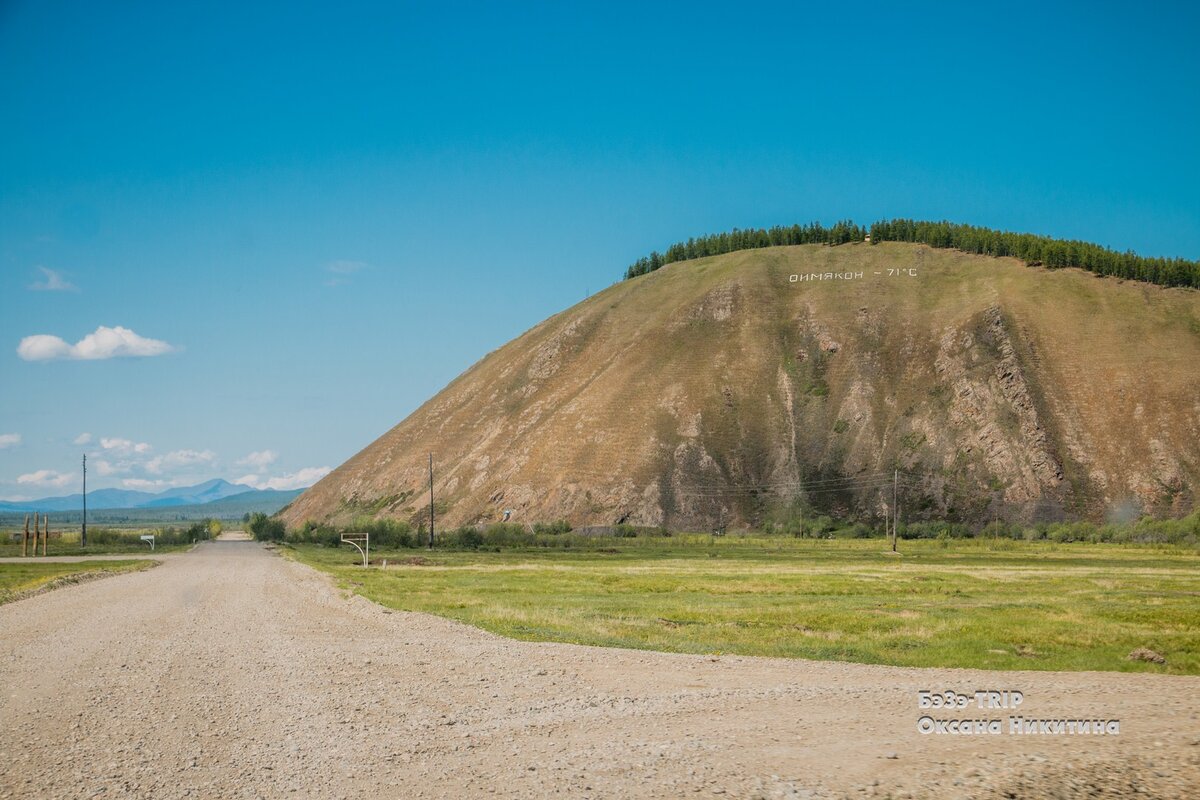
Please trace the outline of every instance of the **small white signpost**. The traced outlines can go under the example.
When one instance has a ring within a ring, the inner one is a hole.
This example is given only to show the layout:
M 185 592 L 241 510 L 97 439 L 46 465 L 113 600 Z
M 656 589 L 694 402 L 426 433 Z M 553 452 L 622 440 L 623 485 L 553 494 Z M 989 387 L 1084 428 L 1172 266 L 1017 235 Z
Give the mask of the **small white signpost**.
M 369 560 L 369 533 L 342 533 L 340 542 L 349 543 L 356 547 L 363 556 L 363 564 L 364 568 L 368 566 Z
M 155 549 L 155 534 L 144 534 L 140 536 L 141 540 L 149 543 L 152 551 Z

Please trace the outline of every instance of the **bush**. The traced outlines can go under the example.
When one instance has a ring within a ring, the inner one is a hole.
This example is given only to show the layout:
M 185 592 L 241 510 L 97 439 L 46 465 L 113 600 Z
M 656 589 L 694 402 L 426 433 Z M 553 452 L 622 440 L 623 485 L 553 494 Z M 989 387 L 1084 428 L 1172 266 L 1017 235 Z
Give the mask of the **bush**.
M 549 523 L 535 523 L 532 531 L 536 534 L 551 534 L 549 535 L 569 533 L 572 531 L 572 526 L 565 520 L 559 520 Z
M 485 543 L 485 534 L 473 526 L 462 526 L 443 535 L 441 544 L 446 547 L 464 549 L 478 549 Z
M 980 534 L 983 538 L 1005 538 L 1014 539 L 1021 538 L 1022 532 L 1020 525 L 1011 525 L 1005 522 L 998 520 L 994 520 L 984 527 Z
M 196 522 L 185 528 L 169 526 L 154 529 L 155 546 L 184 545 L 215 538 L 221 531 L 220 522 L 210 519 L 205 519 Z M 88 530 L 88 546 L 113 546 L 122 545 L 139 548 L 149 548 L 140 538 L 142 531 L 126 530 L 93 527 Z
M 526 529 L 524 525 L 512 523 L 494 523 L 487 526 L 483 531 L 484 542 L 490 546 L 511 547 L 529 546 L 536 544 L 536 537 L 532 532 Z
M 340 532 L 327 524 L 321 524 L 308 519 L 300 529 L 290 534 L 287 538 L 289 542 L 315 544 L 325 547 L 339 547 L 341 543 L 340 538 Z
M 93 527 L 88 531 L 87 536 L 88 545 L 111 545 L 124 543 L 132 538 L 123 532 L 111 529 Z
M 863 539 L 870 538 L 876 533 L 874 529 L 862 522 L 858 522 L 851 525 L 833 530 L 830 535 L 834 538 L 843 539 Z
M 967 538 L 971 536 L 971 531 L 969 527 L 961 523 L 943 522 L 916 522 L 914 523 L 902 523 L 899 527 L 899 538 L 908 540 L 915 539 L 936 539 Z
M 282 541 L 286 534 L 286 528 L 282 520 L 270 517 L 260 512 L 253 513 L 248 526 L 256 541 Z
M 376 519 L 369 517 L 358 517 L 346 531 L 363 532 L 370 534 L 370 542 L 373 547 L 392 549 L 409 548 L 415 547 L 420 544 L 412 526 L 407 522 L 390 518 Z

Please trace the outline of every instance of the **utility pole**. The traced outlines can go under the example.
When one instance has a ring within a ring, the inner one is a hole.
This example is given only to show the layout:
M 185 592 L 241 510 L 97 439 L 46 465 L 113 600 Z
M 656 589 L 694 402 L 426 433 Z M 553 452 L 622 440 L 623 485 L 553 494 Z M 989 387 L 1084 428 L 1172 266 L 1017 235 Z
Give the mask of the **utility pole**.
M 432 452 L 429 455 L 429 478 L 430 506 L 429 510 L 430 516 L 428 547 L 431 551 L 434 546 L 434 496 L 433 473 L 433 463 Z
M 893 513 L 894 517 L 892 527 L 892 551 L 897 553 L 898 525 L 898 468 L 894 475 L 893 500 Z
M 885 521 L 885 539 L 889 544 L 891 541 L 891 532 L 890 528 L 891 518 L 891 510 L 887 505 L 885 495 L 883 499 L 885 514 L 884 523 Z
M 84 453 L 82 458 L 83 480 L 83 496 L 81 546 L 86 548 L 87 544 L 87 512 L 86 499 L 87 495 L 86 480 L 87 471 L 86 464 L 86 453 Z

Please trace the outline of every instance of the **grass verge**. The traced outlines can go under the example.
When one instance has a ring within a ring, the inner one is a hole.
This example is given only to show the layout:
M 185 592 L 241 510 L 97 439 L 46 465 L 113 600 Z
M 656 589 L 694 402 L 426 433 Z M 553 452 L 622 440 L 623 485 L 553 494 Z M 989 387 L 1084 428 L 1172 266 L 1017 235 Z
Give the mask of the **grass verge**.
M 415 551 L 372 552 L 372 568 L 364 570 L 355 551 L 311 545 L 283 546 L 283 553 L 334 576 L 342 586 L 391 608 L 438 614 L 514 638 L 692 653 L 735 653 L 912 666 L 999 669 L 1141 671 L 1200 675 L 1200 554 L 1186 547 L 1036 543 L 1005 541 L 904 541 L 901 556 L 890 555 L 881 541 L 796 540 L 771 537 L 679 537 L 615 541 L 589 550 Z M 1148 648 L 1165 657 L 1164 665 L 1127 658 L 1136 648 Z
M 80 546 L 80 532 L 55 533 L 51 538 L 47 549 L 48 556 L 77 556 L 123 554 L 137 556 L 186 551 L 194 545 L 190 540 L 171 542 L 163 540 L 160 530 L 151 528 L 136 528 L 123 530 L 100 529 L 101 536 L 90 535 L 87 548 Z M 0 557 L 16 557 L 21 555 L 21 544 L 18 530 L 12 531 L 0 531 Z M 151 551 L 148 543 L 140 540 L 140 534 L 156 534 L 157 539 L 155 550 Z M 33 553 L 34 545 L 32 538 L 28 546 L 28 551 Z M 39 546 L 37 552 L 39 556 L 42 551 Z
M 141 570 L 157 565 L 156 561 L 142 560 L 59 563 L 39 563 L 31 559 L 28 563 L 0 563 L 0 604 L 22 599 L 31 595 L 63 586 L 114 574 Z

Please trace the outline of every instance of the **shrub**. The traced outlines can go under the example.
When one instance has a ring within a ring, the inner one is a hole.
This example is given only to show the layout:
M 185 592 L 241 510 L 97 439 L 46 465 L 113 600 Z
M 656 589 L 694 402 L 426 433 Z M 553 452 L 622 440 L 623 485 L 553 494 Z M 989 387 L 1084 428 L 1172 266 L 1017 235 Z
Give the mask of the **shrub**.
M 446 547 L 466 549 L 478 549 L 485 543 L 485 536 L 479 529 L 473 526 L 463 526 L 444 535 L 442 543 Z
M 348 531 L 369 533 L 371 545 L 375 547 L 392 549 L 411 548 L 420 544 L 416 536 L 412 525 L 404 521 L 388 518 L 377 519 L 364 516 L 355 519 Z
M 861 522 L 851 524 L 842 526 L 834 529 L 827 535 L 833 538 L 842 539 L 857 539 L 870 538 L 875 532 L 871 527 Z
M 509 523 L 494 523 L 487 526 L 483 531 L 484 542 L 490 546 L 528 546 L 536 544 L 536 536 L 521 524 Z
M 1009 538 L 1013 539 L 1020 538 L 1022 533 L 1020 526 L 1016 525 L 1012 525 L 1000 520 L 995 520 L 987 524 L 980 533 L 985 538 Z
M 103 528 L 98 528 L 92 527 L 87 534 L 88 545 L 112 545 L 126 542 L 130 538 L 128 535 L 116 530 Z
M 903 523 L 899 526 L 899 538 L 904 539 L 939 539 L 966 538 L 971 535 L 970 529 L 965 524 L 940 521 L 941 522 L 925 522 Z
M 286 533 L 286 528 L 282 520 L 270 517 L 260 512 L 253 513 L 248 526 L 255 539 L 259 541 L 282 541 Z
M 339 547 L 341 543 L 339 531 L 328 525 L 309 520 L 304 523 L 299 530 L 293 532 L 287 537 L 289 541 L 296 543 L 306 543 L 315 544 L 325 547 Z

